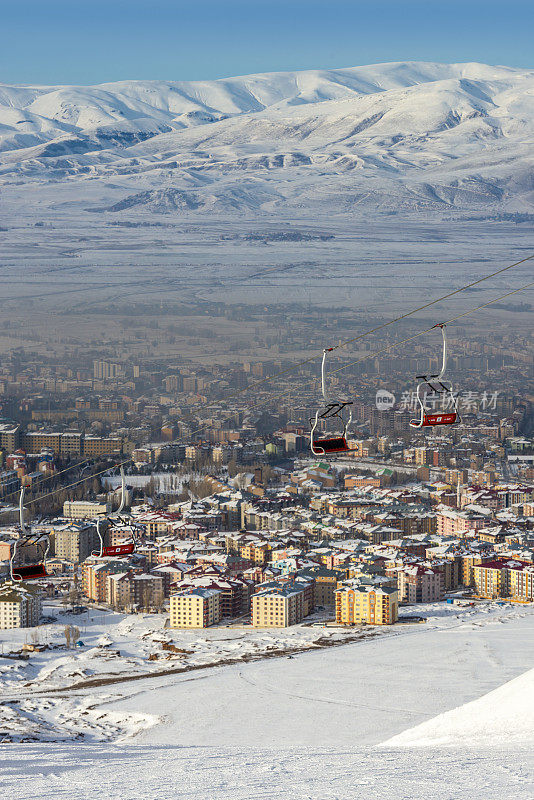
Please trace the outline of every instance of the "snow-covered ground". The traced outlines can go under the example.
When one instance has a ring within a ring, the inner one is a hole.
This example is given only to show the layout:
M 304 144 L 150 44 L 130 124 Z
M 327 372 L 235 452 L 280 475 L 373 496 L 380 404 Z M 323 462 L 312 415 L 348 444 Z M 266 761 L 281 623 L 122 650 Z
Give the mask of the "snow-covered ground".
M 239 663 L 332 645 L 346 641 L 384 635 L 388 631 L 326 627 L 321 622 L 321 614 L 308 618 L 305 624 L 285 629 L 256 630 L 242 620 L 234 620 L 231 625 L 201 630 L 175 630 L 167 628 L 168 614 L 127 615 L 92 607 L 84 614 L 65 613 L 58 603 L 47 603 L 43 612 L 52 621 L 36 629 L 22 629 L 0 632 L 0 640 L 4 657 L 0 657 L 0 678 L 4 705 L 0 705 L 0 736 L 4 741 L 31 738 L 46 740 L 57 738 L 113 739 L 137 732 L 140 725 L 150 726 L 158 721 L 149 711 L 139 720 L 134 712 L 123 715 L 123 722 L 106 711 L 101 715 L 97 725 L 89 711 L 100 700 L 93 693 L 94 689 L 102 690 L 107 703 L 106 687 L 116 687 L 147 676 L 159 676 L 166 673 L 181 674 L 217 665 Z M 23 643 L 36 641 L 48 648 L 40 652 L 32 652 L 29 661 L 8 657 L 21 650 Z M 72 649 L 66 649 L 64 632 L 66 624 L 78 627 L 83 646 Z M 83 699 L 81 703 L 72 700 L 73 696 Z
M 478 699 L 440 715 L 392 738 L 383 744 L 386 746 L 413 746 L 432 747 L 445 745 L 470 747 L 474 745 L 492 747 L 498 742 L 505 743 L 507 747 L 519 745 L 531 746 L 534 732 L 534 668 Z
M 265 749 L 259 741 L 247 747 L 233 747 L 223 742 L 215 742 L 208 748 L 138 745 L 129 747 L 113 745 L 84 745 L 67 747 L 56 745 L 26 745 L 16 750 L 5 747 L 2 753 L 3 789 L 12 800 L 84 799 L 89 800 L 136 798 L 144 800 L 300 800 L 463 800 L 533 800 L 534 756 L 532 750 L 502 751 L 499 747 L 488 750 L 402 750 L 380 751 L 360 748 L 354 738 L 340 734 L 339 745 L 330 749 L 319 746 Z
M 3 786 L 11 798 L 131 797 L 229 800 L 259 798 L 362 798 L 466 798 L 473 800 L 509 797 L 530 800 L 534 794 L 532 749 L 525 715 L 516 712 L 531 709 L 532 672 L 522 677 L 534 657 L 533 608 L 489 605 L 460 609 L 442 605 L 427 609 L 427 624 L 393 629 L 387 635 L 348 645 L 298 655 L 164 677 L 154 677 L 96 690 L 49 694 L 46 700 L 51 718 L 61 705 L 65 730 L 77 716 L 91 726 L 107 727 L 107 739 L 114 723 L 119 739 L 105 744 L 94 741 L 4 745 L 2 755 Z M 149 626 L 146 618 L 120 622 L 112 643 L 134 641 Z M 486 723 L 496 709 L 493 729 L 486 728 L 486 739 L 475 738 L 472 722 L 474 709 Z M 444 750 L 432 740 L 448 716 L 455 721 L 447 726 L 449 747 Z M 203 631 L 217 641 L 223 630 Z M 522 738 L 513 737 L 514 728 L 523 730 Z M 405 736 L 390 737 L 412 728 Z
M 465 609 L 441 604 L 415 609 L 427 615 L 428 623 L 397 626 L 376 636 L 339 647 L 309 648 L 287 657 L 242 661 L 228 665 L 75 689 L 52 689 L 66 685 L 67 670 L 87 669 L 97 638 L 133 661 L 129 668 L 136 672 L 151 649 L 168 636 L 178 646 L 192 650 L 198 667 L 209 651 L 232 646 L 227 652 L 256 653 L 268 643 L 278 645 L 283 637 L 300 640 L 332 629 L 299 627 L 286 632 L 254 631 L 243 628 L 188 632 L 164 630 L 154 616 L 94 619 L 83 635 L 91 646 L 81 653 L 46 652 L 36 657 L 50 662 L 34 683 L 10 674 L 3 693 L 5 713 L 29 720 L 25 734 L 49 741 L 3 744 L 2 761 L 5 789 L 12 798 L 85 797 L 180 797 L 198 800 L 236 798 L 427 798 L 499 798 L 511 796 L 524 800 L 534 797 L 531 720 L 534 649 L 534 607 L 488 604 Z M 51 675 L 52 662 L 68 657 L 72 663 Z M 71 742 L 52 742 L 54 735 Z M 144 666 L 161 668 L 159 660 Z

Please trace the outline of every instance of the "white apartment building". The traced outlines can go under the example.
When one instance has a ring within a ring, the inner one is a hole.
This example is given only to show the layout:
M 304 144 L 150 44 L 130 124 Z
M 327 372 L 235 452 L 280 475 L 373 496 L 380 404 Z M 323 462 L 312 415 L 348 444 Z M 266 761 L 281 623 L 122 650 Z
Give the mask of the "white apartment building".
M 37 626 L 41 615 L 41 595 L 39 589 L 26 583 L 15 583 L 8 581 L 0 586 L 0 629 L 8 629 Z
M 112 512 L 112 504 L 109 502 L 105 502 L 81 500 L 68 500 L 64 502 L 63 511 L 63 516 L 69 519 L 77 520 L 90 519 L 100 516 L 104 516 Z

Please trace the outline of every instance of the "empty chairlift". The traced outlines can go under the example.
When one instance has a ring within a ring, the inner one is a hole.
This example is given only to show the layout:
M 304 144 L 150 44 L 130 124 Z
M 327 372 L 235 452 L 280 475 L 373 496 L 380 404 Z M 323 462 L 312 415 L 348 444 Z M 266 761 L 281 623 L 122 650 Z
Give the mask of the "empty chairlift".
M 450 386 L 444 383 L 443 379 L 447 364 L 447 349 L 446 326 L 444 322 L 433 327 L 442 329 L 442 363 L 439 373 L 415 376 L 420 381 L 417 387 L 417 403 L 420 417 L 410 420 L 410 427 L 417 428 L 430 427 L 455 424 L 460 422 L 460 417 L 458 411 L 458 396 L 453 394 Z M 451 405 L 451 411 L 445 410 L 439 412 L 429 412 L 426 407 L 426 398 L 429 390 L 434 395 L 440 396 L 443 400 L 448 399 Z
M 100 547 L 99 551 L 93 551 L 92 555 L 100 557 L 109 556 L 118 557 L 132 554 L 135 550 L 135 542 L 133 538 L 129 541 L 119 545 L 111 546 L 105 546 L 103 536 L 100 529 L 100 519 L 96 519 L 97 532 L 100 542 Z M 107 516 L 107 519 L 111 520 L 119 517 L 124 507 L 125 501 L 125 477 L 122 465 L 120 470 L 121 476 L 121 499 L 119 507 L 116 512 Z
M 346 422 L 343 417 L 343 410 L 347 407 L 352 405 L 352 401 L 337 400 L 333 401 L 327 397 L 325 385 L 325 370 L 326 354 L 334 348 L 325 348 L 323 352 L 321 371 L 321 386 L 324 408 L 319 408 L 314 417 L 310 418 L 311 430 L 310 444 L 312 453 L 316 456 L 326 456 L 331 454 L 347 452 L 349 449 L 346 438 L 348 430 L 352 420 L 352 414 L 349 409 L 349 415 Z M 341 423 L 342 431 L 336 435 L 324 436 L 317 436 L 316 431 L 320 420 L 331 420 L 336 419 Z
M 24 517 L 24 487 L 21 488 L 19 503 L 19 514 L 21 534 L 15 543 L 10 561 L 10 567 L 11 579 L 16 582 L 33 580 L 47 576 L 46 567 L 46 560 L 50 547 L 49 533 L 34 534 L 26 528 Z

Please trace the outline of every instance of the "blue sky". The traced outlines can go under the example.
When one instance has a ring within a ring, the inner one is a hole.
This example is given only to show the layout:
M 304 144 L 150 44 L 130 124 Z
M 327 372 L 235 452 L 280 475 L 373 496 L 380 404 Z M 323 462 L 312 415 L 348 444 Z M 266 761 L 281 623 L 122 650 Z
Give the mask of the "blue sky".
M 474 61 L 534 68 L 534 1 L 454 0 L 366 0 L 198 0 L 194 3 L 177 0 L 21 0 L 0 0 L 0 83 L 93 83 L 131 78 L 158 79 L 205 79 L 256 72 L 341 67 L 395 60 Z

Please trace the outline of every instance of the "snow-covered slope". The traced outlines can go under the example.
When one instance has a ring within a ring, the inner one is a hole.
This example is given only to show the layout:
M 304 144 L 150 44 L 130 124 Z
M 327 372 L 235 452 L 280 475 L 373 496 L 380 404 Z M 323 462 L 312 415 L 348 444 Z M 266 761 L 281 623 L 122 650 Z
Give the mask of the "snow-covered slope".
M 456 746 L 469 747 L 532 745 L 534 712 L 534 668 L 478 699 L 435 717 L 388 740 L 384 746 L 409 746 L 423 747 Z
M 87 207 L 93 211 L 169 213 L 293 211 L 320 208 L 351 213 L 355 206 L 394 209 L 504 208 L 514 211 L 531 211 L 534 206 L 533 150 L 534 126 L 534 71 L 476 64 L 444 64 L 403 62 L 337 70 L 263 74 L 200 82 L 126 81 L 96 86 L 26 87 L 0 86 L 0 184 L 16 196 L 21 186 L 65 182 L 82 184 L 95 181 Z
M 198 632 L 166 629 L 163 615 L 124 617 L 91 609 L 92 620 L 74 616 L 75 624 L 87 628 L 82 651 L 49 650 L 32 656 L 29 663 L 5 659 L 1 710 L 16 739 L 1 747 L 3 788 L 10 800 L 132 798 L 206 800 L 302 800 L 313 797 L 322 800 L 429 800 L 533 800 L 534 751 L 527 716 L 532 713 L 532 672 L 523 674 L 534 658 L 534 609 L 528 606 L 485 604 L 466 609 L 441 603 L 416 608 L 429 619 L 425 625 L 401 625 L 347 646 L 306 651 L 291 658 L 248 659 L 252 646 L 277 638 L 313 637 L 325 629 L 295 626 L 278 632 L 215 628 Z M 194 659 L 207 665 L 211 648 L 230 648 L 234 656 L 242 655 L 242 663 L 178 674 L 154 675 L 145 679 L 67 690 L 68 683 L 103 675 L 90 672 L 109 650 L 108 669 L 118 662 L 112 653 L 118 649 L 135 672 L 144 657 L 146 667 L 162 668 L 169 661 L 149 662 L 146 657 L 161 646 L 162 637 L 196 650 Z M 466 743 L 465 735 L 448 747 L 405 748 L 390 737 L 423 720 L 435 729 L 457 712 L 442 713 L 461 704 L 473 733 L 476 720 L 468 714 L 477 707 L 480 722 L 493 719 L 491 736 Z M 23 641 L 24 631 L 1 631 L 5 644 Z M 50 627 L 49 642 L 60 639 L 60 619 Z M 42 663 L 48 663 L 48 677 L 35 675 Z M 101 655 L 91 654 L 99 637 Z M 386 747 L 373 746 L 389 738 Z

